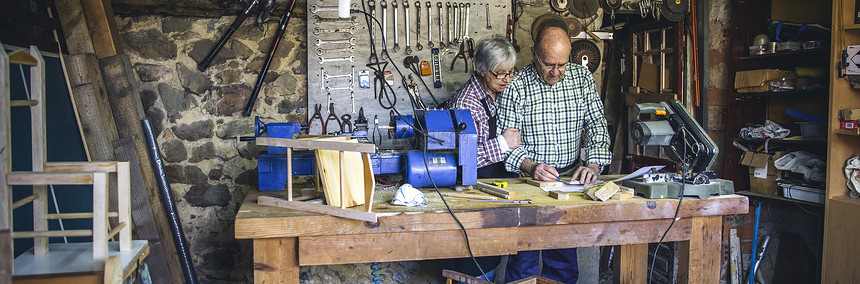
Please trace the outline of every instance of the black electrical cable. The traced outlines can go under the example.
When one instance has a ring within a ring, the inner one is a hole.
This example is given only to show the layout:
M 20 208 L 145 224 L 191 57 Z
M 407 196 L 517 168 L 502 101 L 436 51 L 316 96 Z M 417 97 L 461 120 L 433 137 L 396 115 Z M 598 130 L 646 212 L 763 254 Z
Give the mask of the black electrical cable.
M 430 175 L 429 166 L 427 162 L 427 143 L 423 143 L 422 150 L 425 169 L 427 173 L 427 176 L 434 188 L 446 207 L 448 211 L 458 224 L 463 232 L 465 237 L 467 248 L 472 259 L 475 263 L 482 275 L 486 278 L 486 274 L 476 260 L 472 251 L 467 232 L 464 226 L 454 213 L 441 193 Z M 413 125 L 404 120 L 405 124 L 406 123 L 416 131 L 423 134 L 428 139 L 433 139 L 444 144 L 444 140 L 430 136 L 422 129 L 417 128 Z M 382 26 L 378 20 L 367 12 L 353 9 L 352 12 L 361 13 L 378 24 L 380 31 Z M 392 60 L 389 55 L 385 44 L 386 40 L 383 36 L 383 54 L 388 60 Z M 404 77 L 400 70 L 397 67 L 393 62 L 392 65 L 401 77 L 401 82 L 404 86 L 406 85 Z M 403 115 L 394 107 L 392 102 L 391 109 L 403 120 Z M 377 70 L 373 68 L 379 65 L 379 63 L 367 64 L 367 67 L 372 68 L 376 74 Z M 375 41 L 372 37 L 372 33 L 369 32 L 371 37 L 370 40 L 372 46 Z M 385 84 L 392 93 L 395 93 L 388 83 Z M 412 96 L 408 96 L 412 102 Z M 364 10 L 364 3 L 362 3 L 362 7 Z M 382 71 L 377 72 L 382 75 Z M 413 108 L 413 116 L 415 111 Z
M 684 193 L 686 181 L 686 176 L 688 173 L 688 169 L 686 161 L 685 162 L 687 150 L 686 144 L 684 147 L 682 159 L 683 166 L 681 190 L 680 189 L 678 204 L 673 218 L 668 228 L 664 232 L 661 237 L 656 247 L 652 257 L 652 262 L 649 270 L 648 283 L 650 284 L 653 278 L 652 277 L 656 261 L 656 257 L 660 247 L 665 237 L 671 229 L 678 217 Z M 685 127 L 683 123 L 680 125 L 682 132 L 681 140 L 682 139 L 686 140 L 686 131 Z

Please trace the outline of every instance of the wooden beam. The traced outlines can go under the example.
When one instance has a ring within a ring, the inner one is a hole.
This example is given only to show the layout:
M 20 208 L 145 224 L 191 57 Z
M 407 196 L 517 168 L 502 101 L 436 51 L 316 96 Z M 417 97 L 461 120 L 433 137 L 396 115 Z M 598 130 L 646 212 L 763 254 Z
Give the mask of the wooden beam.
M 373 222 L 378 222 L 377 215 L 373 213 L 366 212 L 350 209 L 346 209 L 338 208 L 326 205 L 307 203 L 304 202 L 290 201 L 278 198 L 265 196 L 258 197 L 258 203 L 262 205 L 272 206 L 289 209 L 324 214 L 344 218 L 362 221 Z
M 679 251 L 680 258 L 679 271 L 679 283 L 718 283 L 720 279 L 721 241 L 722 216 L 705 216 L 703 217 L 694 217 L 692 221 L 690 240 L 682 242 Z
M 34 200 L 39 198 L 40 197 L 38 194 L 34 194 L 14 202 L 12 205 L 12 209 L 15 209 L 33 201 Z
M 93 183 L 93 172 L 12 172 L 7 175 L 7 184 L 10 185 L 87 185 Z
M 549 191 L 548 194 L 551 197 L 560 200 L 569 200 L 569 193 L 560 191 Z
M 481 182 L 477 182 L 475 186 L 476 189 L 486 193 L 500 197 L 506 199 L 515 199 L 515 192 L 508 190 L 492 185 Z
M 93 203 L 93 238 L 92 242 L 93 246 L 92 254 L 93 258 L 93 269 L 103 269 L 108 255 L 108 239 L 107 234 L 109 226 L 107 214 L 108 208 L 107 173 L 101 172 L 97 172 L 93 174 L 93 187 L 92 191 L 93 195 L 92 199 Z
M 40 102 L 36 100 L 13 100 L 11 101 L 10 102 L 10 106 L 13 107 L 17 107 L 28 106 L 26 107 L 37 106 Z
M 121 230 L 128 227 L 127 225 L 128 224 L 123 222 L 118 225 L 112 228 L 107 234 L 107 239 L 110 239 L 117 235 Z
M 253 240 L 253 255 L 254 281 L 257 283 L 298 283 L 299 276 L 298 245 L 298 238 L 273 238 L 271 239 L 257 239 Z
M 100 59 L 124 53 L 123 52 L 114 14 L 109 0 L 80 0 L 87 26 L 90 32 L 95 55 Z
M 475 194 L 453 193 L 447 192 L 442 194 L 445 196 L 449 196 L 451 197 L 460 198 L 478 200 L 498 200 L 498 198 L 493 196 L 481 195 Z
M 402 233 L 366 234 L 339 236 L 299 237 L 299 265 L 320 265 L 371 262 L 386 262 L 395 261 L 440 259 L 460 257 L 469 257 L 469 252 L 461 230 L 424 232 L 419 234 L 407 232 Z M 518 250 L 517 228 L 513 227 L 503 228 L 482 229 L 469 231 L 472 253 L 476 256 L 482 256 L 515 254 Z M 437 249 L 441 245 L 446 246 L 445 250 Z M 346 237 L 350 241 L 343 241 Z
M 63 33 L 66 40 L 69 54 L 73 55 L 77 54 L 86 53 L 95 54 L 89 30 L 87 26 L 82 6 L 80 0 L 56 0 L 55 3 Z
M 117 172 L 117 162 L 109 161 L 102 162 L 48 162 L 44 163 L 44 170 L 48 172 Z
M 10 115 L 11 111 L 2 111 L 0 114 L 0 282 L 11 283 L 11 276 L 13 272 L 14 255 L 13 242 L 10 232 L 11 228 L 11 209 L 13 196 L 10 188 L 6 182 L 6 175 L 11 169 L 11 152 L 9 148 L 11 142 L 9 134 L 11 130 L 10 121 Z M 9 58 L 2 43 L 0 43 L 0 109 L 4 110 L 8 110 L 11 93 L 10 84 L 10 75 Z
M 43 163 L 47 161 L 46 126 L 46 115 L 45 104 L 43 103 L 30 107 L 31 149 L 31 159 L 32 171 L 39 172 L 43 171 Z M 30 99 L 44 102 L 46 89 L 45 74 L 45 63 L 38 48 L 31 45 L 29 54 L 38 60 L 38 65 L 30 67 Z M 48 211 L 48 200 L 47 189 L 46 185 L 34 184 L 32 188 L 34 194 L 39 194 L 41 197 L 33 201 L 33 229 L 37 231 L 48 230 L 47 220 L 45 217 Z M 34 238 L 34 253 L 38 255 L 47 252 L 48 246 L 48 238 Z
M 281 138 L 259 137 L 255 141 L 256 145 L 261 146 L 274 146 L 292 148 L 323 150 L 346 151 L 352 152 L 375 153 L 376 151 L 376 145 L 369 143 L 354 143 L 333 141 L 315 140 L 285 139 Z
M 49 237 L 74 237 L 93 236 L 93 230 L 66 230 L 64 231 L 39 231 L 17 232 L 11 232 L 12 238 L 26 238 Z
M 615 259 L 613 262 L 613 283 L 643 283 L 647 282 L 648 261 L 648 243 L 644 244 L 636 244 L 616 246 Z
M 89 212 L 82 212 L 80 213 L 63 213 L 51 214 L 47 214 L 47 219 L 51 220 L 56 219 L 88 219 L 93 217 L 93 213 Z M 108 212 L 107 216 L 113 218 L 118 217 L 118 212 Z

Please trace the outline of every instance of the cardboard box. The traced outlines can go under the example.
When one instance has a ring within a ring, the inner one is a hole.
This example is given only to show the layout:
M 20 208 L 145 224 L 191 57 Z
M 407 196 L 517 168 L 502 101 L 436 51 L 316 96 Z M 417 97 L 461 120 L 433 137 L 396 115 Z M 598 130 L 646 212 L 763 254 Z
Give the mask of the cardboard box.
M 660 90 L 660 84 L 659 80 L 660 76 L 660 66 L 646 62 L 642 62 L 639 72 L 639 76 L 638 81 L 636 86 L 654 93 L 659 93 L 663 90 Z M 667 87 L 671 85 L 669 79 L 670 74 L 669 70 L 664 68 L 665 72 L 665 77 L 663 81 Z
M 766 92 L 770 91 L 770 87 L 768 81 L 786 77 L 795 77 L 794 73 L 790 71 L 786 71 L 775 69 L 761 69 L 755 70 L 740 71 L 736 72 L 734 88 L 735 87 L 739 93 L 762 92 Z
M 749 151 L 744 153 L 740 163 L 749 167 L 749 171 L 750 191 L 756 193 L 770 195 L 776 194 L 778 187 L 776 179 L 781 178 L 782 172 L 774 167 L 774 161 L 788 153 L 787 151 L 778 151 L 773 154 L 759 153 Z

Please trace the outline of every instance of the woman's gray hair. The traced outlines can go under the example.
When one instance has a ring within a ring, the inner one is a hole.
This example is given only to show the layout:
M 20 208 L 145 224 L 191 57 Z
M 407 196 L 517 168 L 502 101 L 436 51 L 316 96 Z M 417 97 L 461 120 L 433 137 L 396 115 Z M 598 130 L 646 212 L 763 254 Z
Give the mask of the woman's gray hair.
M 510 42 L 504 37 L 500 35 L 492 35 L 494 36 L 480 40 L 477 44 L 474 60 L 475 71 L 487 73 L 494 70 L 499 67 L 509 69 L 514 67 L 516 60 L 516 51 Z

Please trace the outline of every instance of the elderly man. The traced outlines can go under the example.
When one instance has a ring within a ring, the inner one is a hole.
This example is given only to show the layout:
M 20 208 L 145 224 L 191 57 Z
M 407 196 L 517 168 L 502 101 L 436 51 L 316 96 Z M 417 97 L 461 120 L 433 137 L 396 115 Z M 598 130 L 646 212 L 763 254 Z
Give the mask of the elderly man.
M 477 42 L 474 61 L 475 71 L 468 82 L 458 90 L 451 99 L 448 108 L 469 110 L 475 123 L 478 135 L 477 164 L 478 168 L 477 177 L 483 178 L 518 177 L 518 175 L 507 172 L 504 166 L 504 154 L 520 145 L 520 134 L 516 128 L 506 128 L 497 136 L 497 126 L 496 102 L 500 93 L 504 90 L 517 73 L 514 67 L 516 59 L 516 53 L 510 42 L 502 36 L 495 35 Z M 442 260 L 439 265 L 443 269 L 449 269 L 475 276 L 492 281 L 494 277 L 494 269 L 499 263 L 501 257 L 495 256 L 475 258 L 482 268 L 480 270 L 471 258 L 452 259 Z M 487 274 L 482 276 L 481 270 Z
M 600 166 L 610 164 L 609 140 L 602 106 L 593 77 L 586 67 L 575 64 L 569 64 L 570 42 L 565 26 L 546 25 L 538 30 L 533 49 L 533 63 L 525 67 L 500 96 L 499 105 L 499 129 L 515 128 L 520 130 L 522 137 L 521 146 L 510 151 L 505 163 L 506 169 L 511 172 L 521 171 L 538 180 L 548 181 L 557 180 L 560 175 L 572 173 L 572 180 L 578 180 L 584 184 L 594 182 L 599 174 Z M 575 249 L 545 250 L 543 258 L 544 267 L 542 276 L 567 283 L 576 283 L 578 271 Z M 506 281 L 511 281 L 538 274 L 538 251 L 523 251 L 509 258 L 506 274 Z M 584 165 L 579 165 L 580 141 L 584 142 Z

